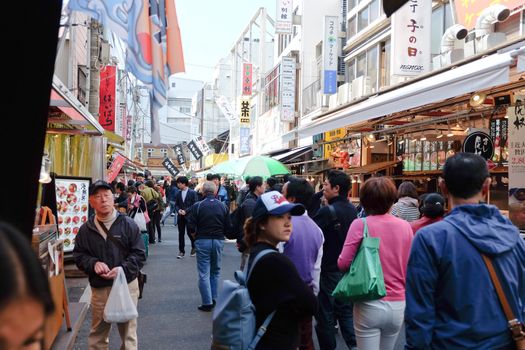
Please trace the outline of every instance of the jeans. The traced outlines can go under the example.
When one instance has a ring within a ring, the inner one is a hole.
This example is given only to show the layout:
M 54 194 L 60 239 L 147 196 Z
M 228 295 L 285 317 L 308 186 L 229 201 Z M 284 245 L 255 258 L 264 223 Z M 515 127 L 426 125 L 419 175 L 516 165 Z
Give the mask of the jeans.
M 197 267 L 199 279 L 198 285 L 203 305 L 211 305 L 216 298 L 217 300 L 218 284 L 220 273 L 222 254 L 224 244 L 224 240 L 212 239 L 199 239 L 195 241 Z
M 373 300 L 375 301 L 358 302 L 354 304 L 354 324 L 358 348 L 361 350 L 393 350 L 404 320 L 405 301 L 391 301 Z
M 356 342 L 353 321 L 353 304 L 350 302 L 343 302 L 336 299 L 331 294 L 344 274 L 338 271 L 330 272 L 322 271 L 320 277 L 320 290 L 318 296 L 319 308 L 316 317 L 317 324 L 315 328 L 321 350 L 332 350 L 336 349 L 336 321 L 337 321 L 344 340 L 349 349 L 356 346 Z

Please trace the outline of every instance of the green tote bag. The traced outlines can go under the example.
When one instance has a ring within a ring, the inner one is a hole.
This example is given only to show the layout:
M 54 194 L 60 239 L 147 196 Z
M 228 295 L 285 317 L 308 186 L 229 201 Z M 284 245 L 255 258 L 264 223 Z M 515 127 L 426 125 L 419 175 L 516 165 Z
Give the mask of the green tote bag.
M 386 296 L 386 292 L 383 273 L 379 255 L 379 250 L 380 238 L 369 237 L 366 218 L 362 218 L 364 226 L 362 242 L 349 270 L 338 283 L 332 294 L 337 299 L 348 301 L 366 301 L 379 299 Z

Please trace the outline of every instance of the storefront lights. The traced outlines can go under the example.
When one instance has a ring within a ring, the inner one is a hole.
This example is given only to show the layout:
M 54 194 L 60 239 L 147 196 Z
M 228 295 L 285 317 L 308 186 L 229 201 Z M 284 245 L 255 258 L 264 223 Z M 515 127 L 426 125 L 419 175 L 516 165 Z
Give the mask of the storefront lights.
M 454 136 L 454 135 L 450 127 L 450 124 L 447 123 L 448 127 L 448 130 L 447 137 L 451 137 Z

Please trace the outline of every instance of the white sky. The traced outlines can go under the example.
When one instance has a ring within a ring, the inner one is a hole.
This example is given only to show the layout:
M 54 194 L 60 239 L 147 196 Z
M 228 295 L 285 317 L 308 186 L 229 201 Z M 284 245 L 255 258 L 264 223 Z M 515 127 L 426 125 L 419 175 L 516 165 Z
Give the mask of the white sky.
M 227 55 L 235 42 L 260 7 L 266 7 L 269 16 L 275 19 L 276 5 L 277 0 L 177 0 L 176 5 L 186 66 L 186 73 L 174 75 L 178 77 L 207 81 L 211 80 L 214 68 L 220 59 Z

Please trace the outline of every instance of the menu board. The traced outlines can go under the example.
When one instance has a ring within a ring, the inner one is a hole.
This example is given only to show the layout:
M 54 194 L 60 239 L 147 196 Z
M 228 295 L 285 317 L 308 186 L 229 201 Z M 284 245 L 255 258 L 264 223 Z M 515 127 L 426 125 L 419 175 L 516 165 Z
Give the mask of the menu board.
M 90 178 L 56 177 L 55 182 L 58 220 L 58 227 L 59 239 L 63 239 L 64 243 L 64 251 L 68 252 L 73 250 L 76 236 L 80 227 L 87 221 L 89 209 L 88 192 L 90 182 Z

